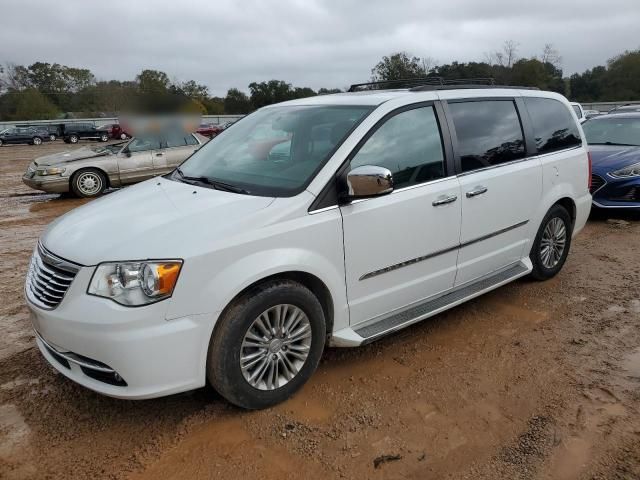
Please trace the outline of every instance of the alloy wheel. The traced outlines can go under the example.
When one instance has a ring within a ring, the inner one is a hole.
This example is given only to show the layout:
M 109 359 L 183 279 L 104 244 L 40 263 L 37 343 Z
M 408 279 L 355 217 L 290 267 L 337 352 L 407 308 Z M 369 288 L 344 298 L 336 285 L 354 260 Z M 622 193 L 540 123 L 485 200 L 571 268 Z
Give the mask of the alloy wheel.
M 102 191 L 102 179 L 98 173 L 92 172 L 84 172 L 79 175 L 76 181 L 77 188 L 83 195 L 90 196 L 96 195 Z
M 544 228 L 540 244 L 540 258 L 545 268 L 552 269 L 560 262 L 565 250 L 567 238 L 567 230 L 563 220 L 557 217 L 552 217 Z
M 295 377 L 304 365 L 311 349 L 312 331 L 310 321 L 306 314 L 296 306 L 288 304 L 281 304 L 269 308 L 257 317 L 249 327 L 242 342 L 240 356 L 240 367 L 245 380 L 253 387 L 260 390 L 275 390 L 285 385 Z

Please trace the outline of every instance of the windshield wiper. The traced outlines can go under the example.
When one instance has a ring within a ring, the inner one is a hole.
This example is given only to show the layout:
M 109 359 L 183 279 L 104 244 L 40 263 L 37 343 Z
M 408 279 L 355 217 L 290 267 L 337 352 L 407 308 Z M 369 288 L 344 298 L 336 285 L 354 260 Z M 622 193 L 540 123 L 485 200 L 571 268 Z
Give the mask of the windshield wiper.
M 182 179 L 191 182 L 205 184 L 213 187 L 218 190 L 241 194 L 250 194 L 249 191 L 240 187 L 213 179 L 209 177 L 203 176 L 197 176 L 197 177 L 185 175 L 179 167 L 175 169 Z
M 633 146 L 635 147 L 640 146 L 640 145 L 634 144 L 621 143 L 606 141 L 607 142 L 603 142 L 591 143 L 591 145 L 603 145 L 622 146 Z

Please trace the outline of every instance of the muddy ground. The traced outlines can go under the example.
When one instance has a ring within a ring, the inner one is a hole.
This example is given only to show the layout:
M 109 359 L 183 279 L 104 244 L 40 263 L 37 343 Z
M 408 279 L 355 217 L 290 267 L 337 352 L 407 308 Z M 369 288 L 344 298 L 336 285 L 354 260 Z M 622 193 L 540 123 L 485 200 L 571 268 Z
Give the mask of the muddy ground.
M 32 157 L 69 147 L 59 142 L 38 147 L 18 146 L 0 147 L 0 328 L 0 478 L 131 478 L 135 479 L 236 478 L 271 478 L 560 479 L 640 479 L 640 223 L 637 217 L 624 215 L 621 222 L 607 221 L 611 214 L 593 215 L 583 233 L 575 240 L 569 260 L 559 276 L 543 284 L 524 279 L 369 346 L 352 350 L 327 349 L 317 373 L 298 395 L 284 404 L 266 411 L 246 412 L 229 406 L 209 388 L 157 400 L 135 402 L 109 399 L 75 385 L 44 363 L 36 347 L 22 293 L 24 275 L 32 248 L 46 224 L 84 201 L 37 193 L 22 185 L 20 177 Z

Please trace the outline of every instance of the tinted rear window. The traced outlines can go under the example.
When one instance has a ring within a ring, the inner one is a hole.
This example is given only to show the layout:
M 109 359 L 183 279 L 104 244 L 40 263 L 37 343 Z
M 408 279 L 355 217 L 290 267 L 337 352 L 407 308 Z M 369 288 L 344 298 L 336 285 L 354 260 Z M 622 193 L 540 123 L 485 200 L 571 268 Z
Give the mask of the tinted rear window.
M 547 98 L 525 97 L 524 100 L 532 122 L 534 130 L 534 136 L 537 149 L 539 153 L 545 153 L 581 145 L 581 138 L 575 121 L 566 106 L 558 100 Z
M 461 160 L 461 169 L 465 172 L 501 164 L 526 157 L 523 133 L 515 103 L 511 100 L 483 100 L 475 101 L 450 103 L 449 108 L 451 112 L 458 142 L 458 149 Z

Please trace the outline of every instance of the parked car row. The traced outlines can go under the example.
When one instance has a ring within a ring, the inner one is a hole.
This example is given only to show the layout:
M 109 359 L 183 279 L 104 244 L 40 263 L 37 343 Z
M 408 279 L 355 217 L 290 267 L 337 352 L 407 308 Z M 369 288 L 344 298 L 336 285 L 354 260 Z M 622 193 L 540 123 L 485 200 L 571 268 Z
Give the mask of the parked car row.
M 39 145 L 43 142 L 55 140 L 61 138 L 67 143 L 75 144 L 82 140 L 96 140 L 105 142 L 110 139 L 125 140 L 132 138 L 133 134 L 128 131 L 126 127 L 116 123 L 98 126 L 93 122 L 66 122 L 58 124 L 21 124 L 11 128 L 0 130 L 0 147 L 4 144 L 22 144 Z M 197 128 L 196 133 L 208 138 L 213 138 L 235 122 L 228 122 L 223 125 L 204 123 Z

